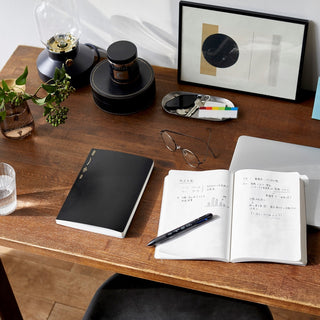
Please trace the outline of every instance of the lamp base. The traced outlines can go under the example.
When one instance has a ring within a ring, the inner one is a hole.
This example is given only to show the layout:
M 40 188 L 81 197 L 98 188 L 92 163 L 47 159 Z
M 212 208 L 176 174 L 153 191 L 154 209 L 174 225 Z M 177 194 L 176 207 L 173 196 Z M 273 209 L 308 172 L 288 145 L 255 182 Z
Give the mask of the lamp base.
M 40 79 L 45 82 L 52 78 L 53 78 L 56 68 L 60 68 L 63 66 L 65 67 L 66 71 L 71 77 L 71 83 L 73 87 L 78 88 L 89 84 L 90 80 L 90 75 L 91 71 L 95 64 L 97 55 L 95 50 L 88 46 L 80 43 L 74 51 L 66 53 L 52 53 L 45 49 L 39 55 L 37 59 L 37 66 Z

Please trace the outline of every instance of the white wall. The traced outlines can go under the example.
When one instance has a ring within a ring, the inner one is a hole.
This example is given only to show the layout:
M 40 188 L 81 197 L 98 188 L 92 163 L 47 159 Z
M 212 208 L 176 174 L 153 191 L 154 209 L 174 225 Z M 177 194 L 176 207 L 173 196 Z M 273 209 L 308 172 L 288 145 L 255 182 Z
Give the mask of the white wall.
M 138 55 L 152 64 L 176 68 L 177 62 L 178 16 L 178 8 L 179 0 L 77 0 L 82 27 L 82 35 L 80 39 L 82 43 L 89 42 L 106 49 L 112 42 L 122 39 L 130 40 L 138 46 Z M 309 89 L 315 89 L 320 71 L 320 64 L 319 60 L 320 52 L 319 32 L 320 28 L 320 0 L 208 0 L 193 0 L 197 2 L 261 12 L 306 19 L 310 21 L 303 77 L 303 87 Z M 1 39 L 0 70 L 16 47 L 20 44 L 42 47 L 33 15 L 33 10 L 36 0 L 0 0 L 1 15 L 0 20 Z

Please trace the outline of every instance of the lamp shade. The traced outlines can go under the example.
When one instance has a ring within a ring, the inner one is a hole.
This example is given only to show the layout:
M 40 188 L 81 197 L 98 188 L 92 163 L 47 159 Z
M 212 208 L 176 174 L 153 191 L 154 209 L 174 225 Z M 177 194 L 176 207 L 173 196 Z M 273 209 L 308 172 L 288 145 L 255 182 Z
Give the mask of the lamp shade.
M 41 42 L 44 44 L 47 49 L 53 52 L 68 52 L 74 49 L 78 44 L 81 33 L 77 6 L 75 0 L 38 0 L 38 1 L 35 7 L 34 13 Z

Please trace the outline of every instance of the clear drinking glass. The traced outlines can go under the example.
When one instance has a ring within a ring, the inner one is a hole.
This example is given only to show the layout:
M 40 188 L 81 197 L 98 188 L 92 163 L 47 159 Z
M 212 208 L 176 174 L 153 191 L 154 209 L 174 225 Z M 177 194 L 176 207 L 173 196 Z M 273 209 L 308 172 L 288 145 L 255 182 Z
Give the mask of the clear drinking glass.
M 12 166 L 6 163 L 0 162 L 0 215 L 7 215 L 13 212 L 16 208 L 17 203 L 16 190 L 16 182 L 15 171 Z

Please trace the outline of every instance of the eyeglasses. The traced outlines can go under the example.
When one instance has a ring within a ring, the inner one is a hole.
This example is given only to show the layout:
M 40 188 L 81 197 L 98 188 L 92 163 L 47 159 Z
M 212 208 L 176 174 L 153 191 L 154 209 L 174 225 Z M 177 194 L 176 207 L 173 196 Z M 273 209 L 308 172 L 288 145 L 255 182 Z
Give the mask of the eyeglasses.
M 209 135 L 208 142 L 196 137 L 165 129 L 160 131 L 160 134 L 165 145 L 167 149 L 168 149 L 173 152 L 177 150 L 181 150 L 183 155 L 184 159 L 189 166 L 196 168 L 201 164 L 205 162 L 209 153 L 215 158 L 216 158 L 216 156 L 213 151 L 209 145 L 209 141 L 211 136 L 211 131 L 209 128 Z M 177 145 L 173 137 L 172 136 L 173 134 L 191 138 L 199 141 L 205 144 L 206 144 L 207 149 L 207 153 L 205 159 L 202 161 L 200 161 L 198 156 L 193 152 L 190 150 Z

